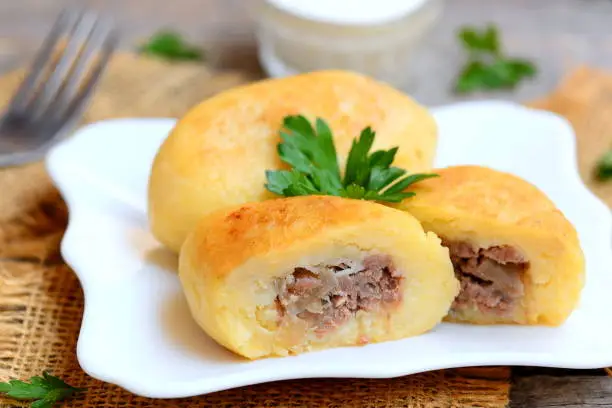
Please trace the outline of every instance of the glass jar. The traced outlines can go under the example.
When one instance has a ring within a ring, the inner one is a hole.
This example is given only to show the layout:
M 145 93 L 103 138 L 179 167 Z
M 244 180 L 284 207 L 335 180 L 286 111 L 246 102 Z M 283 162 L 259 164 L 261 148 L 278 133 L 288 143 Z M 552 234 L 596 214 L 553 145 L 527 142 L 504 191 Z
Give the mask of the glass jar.
M 356 71 L 379 79 L 399 88 L 407 87 L 410 81 L 409 69 L 415 49 L 437 21 L 443 6 L 443 0 L 261 0 L 257 13 L 257 31 L 259 59 L 263 68 L 269 76 L 280 77 L 309 71 L 325 69 L 340 69 Z

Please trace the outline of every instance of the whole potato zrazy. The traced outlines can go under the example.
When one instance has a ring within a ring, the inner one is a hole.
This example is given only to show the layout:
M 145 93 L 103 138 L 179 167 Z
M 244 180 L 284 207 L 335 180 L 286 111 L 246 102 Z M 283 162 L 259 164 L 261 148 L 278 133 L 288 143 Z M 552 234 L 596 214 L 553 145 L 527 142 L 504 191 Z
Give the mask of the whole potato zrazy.
M 426 109 L 404 94 L 387 85 L 356 73 L 341 71 L 319 71 L 285 78 L 264 80 L 222 92 L 192 108 L 176 125 L 157 153 L 151 170 L 148 195 L 149 219 L 153 234 L 162 243 L 177 253 L 186 237 L 201 217 L 220 208 L 277 197 L 265 189 L 265 170 L 285 168 L 278 156 L 277 145 L 280 140 L 279 132 L 284 116 L 302 114 L 312 121 L 318 117 L 324 119 L 332 129 L 340 163 L 343 167 L 352 142 L 368 125 L 377 133 L 373 149 L 400 147 L 393 164 L 413 172 L 427 171 L 432 167 L 437 141 L 437 128 L 434 119 Z

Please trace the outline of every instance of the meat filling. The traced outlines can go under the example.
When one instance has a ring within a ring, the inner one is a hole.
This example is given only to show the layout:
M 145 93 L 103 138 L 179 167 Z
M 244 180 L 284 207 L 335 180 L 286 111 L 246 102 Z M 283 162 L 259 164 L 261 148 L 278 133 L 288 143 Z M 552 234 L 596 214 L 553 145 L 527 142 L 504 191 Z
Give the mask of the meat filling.
M 390 305 L 401 301 L 400 285 L 403 278 L 393 265 L 391 257 L 383 255 L 370 255 L 361 262 L 345 259 L 340 260 L 332 264 L 297 267 L 291 275 L 277 281 L 277 290 L 279 294 L 276 299 L 276 306 L 281 319 L 290 315 L 304 320 L 320 334 L 327 332 L 341 325 L 360 310 L 370 311 L 382 304 Z
M 523 274 L 530 264 L 516 248 L 509 246 L 495 246 L 487 248 L 476 248 L 466 242 L 452 241 L 443 241 L 444 246 L 448 247 L 456 275 L 461 283 L 461 290 L 454 302 L 452 307 L 453 311 L 475 308 L 483 313 L 503 316 L 512 314 L 517 302 L 524 296 Z

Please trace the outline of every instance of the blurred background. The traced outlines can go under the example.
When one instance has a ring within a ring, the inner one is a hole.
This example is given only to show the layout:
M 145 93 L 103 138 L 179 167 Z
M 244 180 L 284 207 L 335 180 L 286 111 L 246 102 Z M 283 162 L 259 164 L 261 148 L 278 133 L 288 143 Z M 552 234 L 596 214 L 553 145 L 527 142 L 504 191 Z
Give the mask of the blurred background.
M 538 97 L 552 90 L 566 73 L 581 64 L 603 67 L 612 67 L 612 31 L 608 28 L 612 17 L 612 0 L 448 0 L 440 3 L 440 14 L 435 17 L 421 35 L 402 68 L 408 81 L 402 87 L 420 101 L 429 105 L 436 105 L 455 100 L 483 97 L 482 91 L 459 95 L 451 91 L 462 68 L 466 62 L 466 53 L 457 37 L 458 30 L 467 26 L 481 28 L 490 23 L 495 26 L 502 41 L 504 52 L 529 60 L 538 68 L 535 77 L 523 80 L 512 90 L 488 90 L 485 96 L 523 101 Z M 257 75 L 264 75 L 257 57 L 257 21 L 262 0 L 107 0 L 92 3 L 111 12 L 122 30 L 121 48 L 132 49 L 161 29 L 168 29 L 178 32 L 193 44 L 206 50 L 207 63 L 217 68 L 245 70 Z M 4 72 L 28 60 L 40 44 L 60 10 L 69 5 L 80 3 L 66 0 L 5 0 L 0 2 L 0 72 Z M 406 22 L 405 27 L 423 23 L 421 17 Z
M 575 130 L 580 175 L 591 190 L 612 208 L 612 0 L 92 0 L 0 0 L 0 107 L 4 107 L 18 87 L 27 68 L 61 11 L 70 6 L 88 5 L 112 15 L 120 31 L 119 52 L 114 55 L 79 124 L 120 117 L 181 117 L 191 106 L 216 93 L 258 78 L 320 68 L 355 69 L 389 82 L 429 107 L 473 99 L 500 99 L 526 103 L 558 114 L 568 120 Z M 68 210 L 49 178 L 41 160 L 21 163 L 22 151 L 39 155 L 39 142 L 70 134 L 43 126 L 35 126 L 37 133 L 24 137 L 14 129 L 26 121 L 3 121 L 15 128 L 2 129 L 0 122 L 0 323 L 6 324 L 0 328 L 0 380 L 10 377 L 21 378 L 48 369 L 89 390 L 86 402 L 79 406 L 159 406 L 94 380 L 81 371 L 74 354 L 84 305 L 79 282 L 61 259 L 60 244 L 68 219 Z M 513 369 L 504 368 L 427 376 L 396 387 L 406 394 L 425 395 L 446 405 L 449 393 L 470 399 L 476 407 L 503 408 L 510 398 L 513 407 L 612 407 L 612 384 L 603 369 L 581 373 L 558 370 Z M 42 99 L 54 108 L 63 105 L 52 97 Z M 383 401 L 395 395 L 385 384 Z

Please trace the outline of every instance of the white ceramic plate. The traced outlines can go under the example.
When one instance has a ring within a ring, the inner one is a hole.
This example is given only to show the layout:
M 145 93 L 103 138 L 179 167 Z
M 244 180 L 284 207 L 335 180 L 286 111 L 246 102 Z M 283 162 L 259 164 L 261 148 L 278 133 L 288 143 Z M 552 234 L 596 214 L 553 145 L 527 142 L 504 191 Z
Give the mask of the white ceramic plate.
M 479 164 L 510 172 L 529 180 L 547 193 L 577 228 L 587 259 L 587 280 L 582 302 L 564 326 L 556 328 L 503 326 L 489 327 L 443 324 L 425 335 L 399 341 L 315 352 L 293 357 L 267 359 L 251 362 L 244 361 L 217 345 L 198 328 L 190 316 L 176 276 L 176 257 L 161 247 L 148 231 L 146 216 L 146 187 L 149 168 L 156 150 L 175 122 L 169 119 L 135 119 L 106 121 L 88 126 L 50 152 L 47 163 L 49 171 L 68 204 L 70 212 L 69 226 L 62 244 L 62 254 L 77 274 L 84 288 L 86 305 L 77 353 L 82 368 L 93 377 L 116 384 L 143 396 L 163 398 L 191 396 L 244 385 L 284 379 L 314 377 L 391 377 L 444 368 L 486 365 L 524 365 L 578 368 L 595 368 L 612 365 L 612 300 L 612 218 L 608 208 L 583 185 L 577 173 L 574 137 L 568 123 L 554 115 L 500 102 L 478 102 L 433 109 L 441 130 L 437 165 Z

